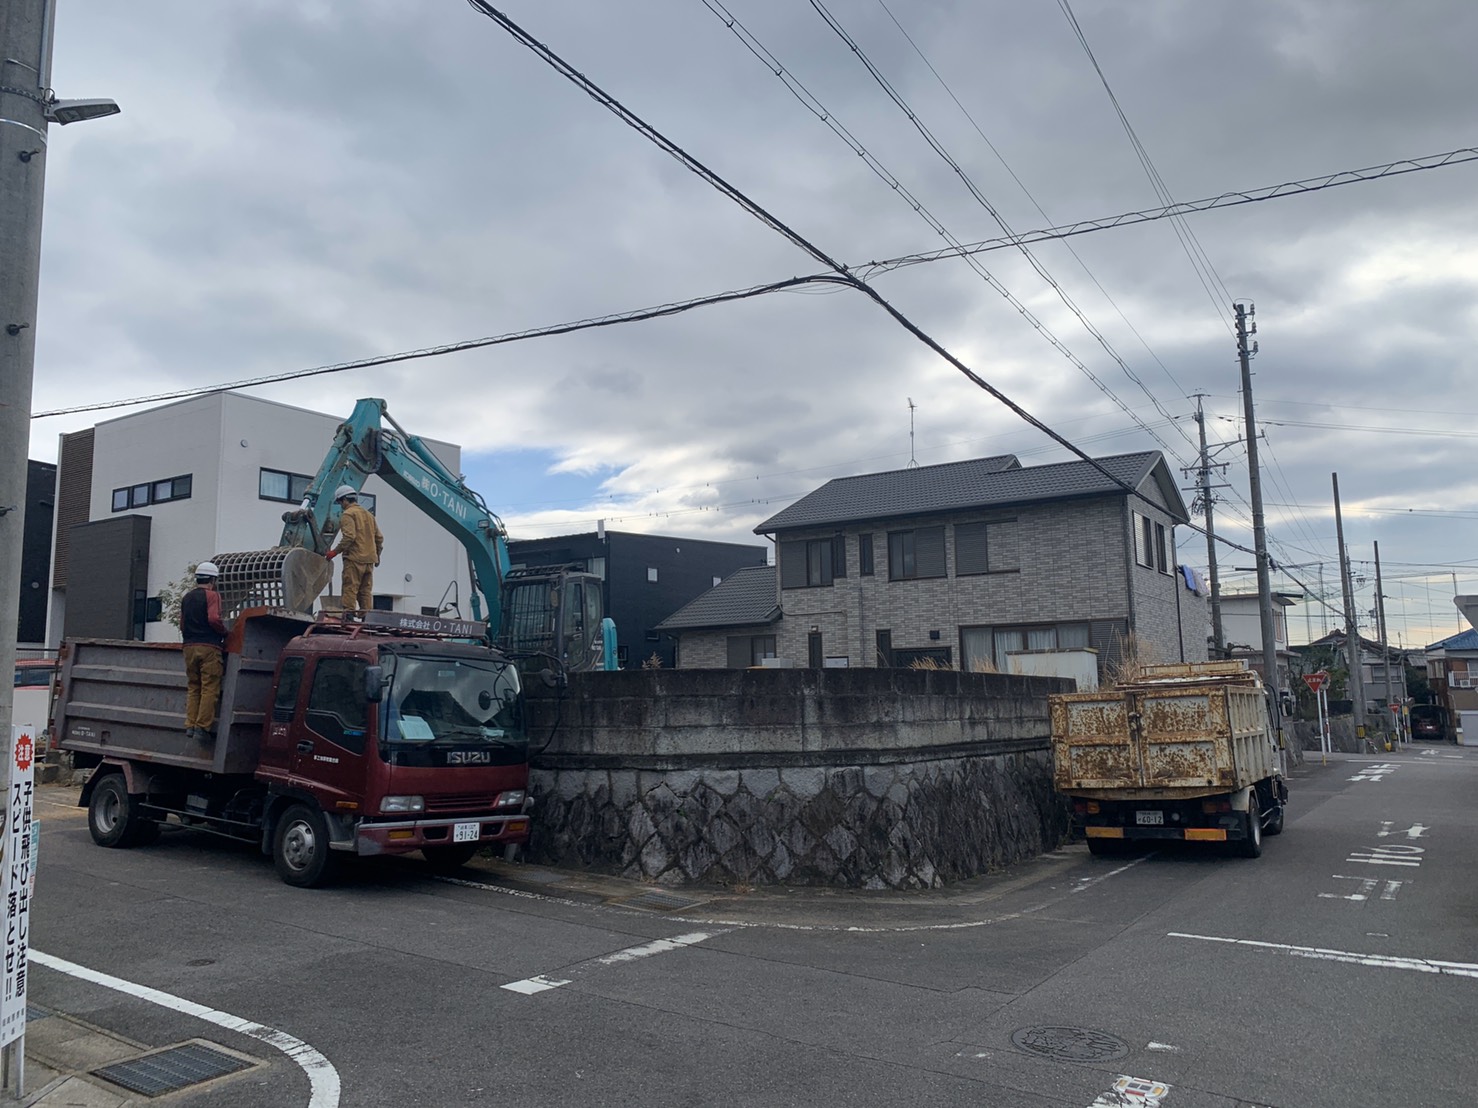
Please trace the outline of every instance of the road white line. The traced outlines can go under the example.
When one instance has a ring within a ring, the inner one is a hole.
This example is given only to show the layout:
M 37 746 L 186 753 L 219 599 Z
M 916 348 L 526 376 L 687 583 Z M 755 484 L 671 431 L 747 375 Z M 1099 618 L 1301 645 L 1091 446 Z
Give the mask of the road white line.
M 1077 893 L 1085 890 L 1098 883 L 1124 872 L 1130 868 L 1154 857 L 1154 851 L 1122 866 L 1103 874 L 1086 878 L 1079 879 L 1078 883 L 1069 891 L 1072 893 Z
M 562 971 L 569 976 L 562 980 L 542 975 L 505 984 L 500 988 L 525 995 L 531 995 L 568 985 L 585 969 L 622 964 L 659 954 L 692 946 L 715 937 L 723 931 L 685 933 L 668 939 L 660 939 L 624 949 L 577 964 Z
M 1152 1041 L 1147 1044 L 1147 1049 L 1152 1051 L 1169 1052 L 1180 1052 L 1182 1048 L 1169 1044 Z
M 1247 947 L 1285 953 L 1293 956 L 1442 975 L 1478 978 L 1478 964 L 1362 953 L 1274 943 L 1245 939 L 1172 932 L 1167 937 L 1173 937 Z
M 307 1108 L 338 1108 L 340 1096 L 340 1079 L 335 1067 L 316 1049 L 295 1037 L 277 1029 L 232 1015 L 138 983 L 132 982 L 32 949 L 28 957 L 34 963 L 202 1020 L 261 1041 L 283 1052 L 304 1071 L 309 1080 L 311 1093 Z

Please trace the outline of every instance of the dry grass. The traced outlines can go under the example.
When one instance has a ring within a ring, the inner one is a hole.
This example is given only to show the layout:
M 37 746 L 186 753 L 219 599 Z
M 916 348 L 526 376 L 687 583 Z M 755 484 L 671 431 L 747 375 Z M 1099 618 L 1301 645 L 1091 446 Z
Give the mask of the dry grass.
M 658 669 L 663 668 L 664 664 L 663 659 L 659 652 L 654 651 L 650 656 L 643 661 L 642 666 L 643 669 Z
M 1145 667 L 1157 661 L 1156 653 L 1144 639 L 1135 632 L 1130 632 L 1127 636 L 1116 637 L 1117 657 L 1108 663 L 1105 674 L 1106 684 L 1111 688 L 1136 681 L 1143 677 Z
M 953 666 L 933 658 L 916 658 L 910 662 L 907 668 L 914 670 L 939 671 L 953 671 Z
M 969 672 L 977 673 L 996 674 L 1001 672 L 991 659 L 974 659 L 969 666 Z

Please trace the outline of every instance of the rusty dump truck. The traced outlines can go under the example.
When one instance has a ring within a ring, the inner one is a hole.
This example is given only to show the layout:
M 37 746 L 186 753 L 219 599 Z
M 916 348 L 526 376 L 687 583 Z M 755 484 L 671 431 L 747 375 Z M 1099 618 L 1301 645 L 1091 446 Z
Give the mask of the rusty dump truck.
M 528 748 L 519 671 L 505 655 L 486 643 L 487 624 L 383 612 L 366 613 L 362 624 L 254 608 L 238 616 L 228 636 L 217 735 L 208 743 L 187 737 L 184 722 L 186 683 L 180 643 L 74 639 L 63 646 L 50 742 L 93 770 L 81 793 L 92 837 L 100 847 L 127 847 L 148 844 L 168 821 L 259 845 L 287 884 L 308 887 L 326 882 L 339 856 L 421 853 L 433 869 L 456 869 L 483 847 L 524 843 L 529 835 Z
M 1261 855 L 1263 835 L 1281 833 L 1288 794 L 1270 724 L 1268 703 L 1257 675 L 1236 661 L 1146 666 L 1138 680 L 1100 691 L 1052 695 L 1050 701 L 1055 788 L 1069 799 L 1093 855 L 1109 854 L 1131 840 L 1176 840 L 1225 843 L 1244 857 Z

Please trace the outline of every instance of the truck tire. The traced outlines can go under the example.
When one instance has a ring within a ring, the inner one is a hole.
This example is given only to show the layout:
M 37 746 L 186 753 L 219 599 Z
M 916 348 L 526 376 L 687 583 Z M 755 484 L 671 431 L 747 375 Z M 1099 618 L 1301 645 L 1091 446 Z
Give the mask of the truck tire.
M 1258 858 L 1262 853 L 1262 828 L 1261 813 L 1256 789 L 1252 789 L 1249 796 L 1249 806 L 1246 815 L 1245 838 L 1236 844 L 1236 851 L 1241 857 Z
M 421 847 L 421 851 L 430 869 L 435 873 L 442 874 L 453 873 L 467 864 L 479 852 L 480 844 L 474 842 Z
M 1276 801 L 1273 810 L 1264 829 L 1265 835 L 1277 835 L 1282 833 L 1284 826 L 1286 804 Z
M 108 848 L 126 848 L 152 841 L 158 836 L 158 825 L 140 816 L 138 802 L 128 792 L 122 773 L 109 773 L 95 782 L 89 804 L 89 830 L 95 844 Z
M 284 811 L 277 821 L 273 839 L 273 857 L 276 870 L 284 882 L 295 887 L 310 888 L 326 883 L 332 875 L 332 855 L 327 824 L 321 811 L 305 804 L 295 804 Z

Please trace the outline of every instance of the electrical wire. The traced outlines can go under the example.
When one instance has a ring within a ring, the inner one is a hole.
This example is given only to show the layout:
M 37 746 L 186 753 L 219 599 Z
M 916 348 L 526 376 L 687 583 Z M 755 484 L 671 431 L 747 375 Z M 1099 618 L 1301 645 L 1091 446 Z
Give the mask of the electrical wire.
M 426 358 L 502 344 L 676 315 L 702 307 L 783 291 L 806 291 L 825 284 L 848 285 L 832 273 L 794 278 L 665 304 L 493 336 L 222 383 L 32 413 L 33 420 L 179 399 Z M 1216 209 L 1317 192 L 1325 189 L 1478 161 L 1478 148 L 1464 148 L 1443 153 L 1213 197 L 1158 209 L 1133 212 L 965 244 L 961 247 L 910 254 L 848 267 L 863 280 L 892 271 L 960 256 L 1008 248 L 1019 242 L 1043 242 L 1160 220 L 1179 214 Z

